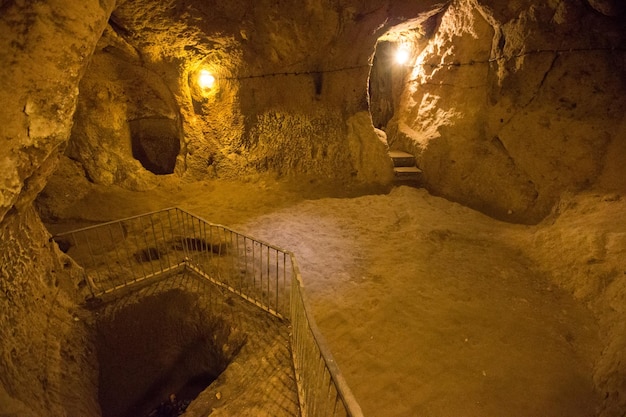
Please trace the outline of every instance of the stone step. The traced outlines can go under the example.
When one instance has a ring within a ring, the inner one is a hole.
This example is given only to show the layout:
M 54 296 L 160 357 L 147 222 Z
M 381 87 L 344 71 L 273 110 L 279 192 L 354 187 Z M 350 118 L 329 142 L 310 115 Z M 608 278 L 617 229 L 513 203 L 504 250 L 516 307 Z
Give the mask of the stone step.
M 394 167 L 394 174 L 397 179 L 406 180 L 418 179 L 423 171 L 415 166 L 411 167 Z
M 393 150 L 388 152 L 392 160 L 395 167 L 411 167 L 416 165 L 416 161 L 413 155 L 403 151 Z

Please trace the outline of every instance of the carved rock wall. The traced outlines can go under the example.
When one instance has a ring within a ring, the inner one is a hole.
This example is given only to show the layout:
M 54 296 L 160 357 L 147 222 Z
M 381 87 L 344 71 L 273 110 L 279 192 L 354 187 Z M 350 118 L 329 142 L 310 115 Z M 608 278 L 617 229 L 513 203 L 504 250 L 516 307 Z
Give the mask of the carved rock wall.
M 26 416 L 58 416 L 99 415 L 96 381 L 97 369 L 86 325 L 75 313 L 80 275 L 79 268 L 48 242 L 48 234 L 32 207 L 32 202 L 44 186 L 66 144 L 70 131 L 78 93 L 78 83 L 113 7 L 113 1 L 68 1 L 49 0 L 37 2 L 2 2 L 0 8 L 0 80 L 0 101 L 3 105 L 0 115 L 0 272 L 0 414 Z
M 266 171 L 278 174 L 314 177 L 323 180 L 384 184 L 391 182 L 391 166 L 384 144 L 378 140 L 368 115 L 367 87 L 371 58 L 377 38 L 389 26 L 441 6 L 440 2 L 425 2 L 408 7 L 402 2 L 346 2 L 342 4 L 324 0 L 315 0 L 300 4 L 289 2 L 247 1 L 225 4 L 206 2 L 120 2 L 112 16 L 108 38 L 89 70 L 100 76 L 88 74 L 81 87 L 81 104 L 72 138 L 72 157 L 85 163 L 87 172 L 94 181 L 107 184 L 113 183 L 132 189 L 145 188 L 152 179 L 133 160 L 127 160 L 129 94 L 112 94 L 116 88 L 128 93 L 123 77 L 132 63 L 134 80 L 141 85 L 158 76 L 171 94 L 180 113 L 182 140 L 176 174 L 193 179 L 212 177 L 240 178 Z M 196 85 L 198 70 L 209 69 L 216 77 L 215 87 L 201 95 Z M 354 119 L 364 125 L 354 130 Z
M 69 257 L 61 253 L 55 243 L 47 241 L 49 235 L 33 208 L 18 212 L 13 211 L 3 220 L 0 238 L 0 341 L 0 415 L 32 417 L 39 416 L 96 416 L 100 414 L 97 392 L 98 370 L 93 329 L 84 321 L 77 304 L 80 287 L 84 287 L 81 270 Z
M 146 120 L 161 120 L 170 127 L 161 148 L 167 148 L 168 142 L 175 142 L 175 148 L 179 150 L 182 135 L 177 106 L 173 96 L 159 75 L 144 67 L 138 54 L 109 27 L 99 42 L 79 86 L 80 92 L 67 154 L 70 158 L 81 162 L 89 179 L 97 184 L 110 185 L 115 184 L 131 189 L 142 190 L 154 187 L 158 182 L 151 165 L 146 168 L 137 157 L 135 149 L 140 142 L 145 129 L 137 129 Z M 175 165 L 178 151 L 170 164 Z
M 432 191 L 502 219 L 525 223 L 535 223 L 547 215 L 563 191 L 580 191 L 596 184 L 606 168 L 607 149 L 614 143 L 622 141 L 626 133 L 622 119 L 626 109 L 625 62 L 623 18 L 607 17 L 578 2 L 559 2 L 540 4 L 528 1 L 502 7 L 488 1 L 459 0 L 452 3 L 445 12 L 433 37 L 424 39 L 407 80 L 400 107 L 391 126 L 389 137 L 398 146 L 414 150 L 424 171 L 425 184 Z

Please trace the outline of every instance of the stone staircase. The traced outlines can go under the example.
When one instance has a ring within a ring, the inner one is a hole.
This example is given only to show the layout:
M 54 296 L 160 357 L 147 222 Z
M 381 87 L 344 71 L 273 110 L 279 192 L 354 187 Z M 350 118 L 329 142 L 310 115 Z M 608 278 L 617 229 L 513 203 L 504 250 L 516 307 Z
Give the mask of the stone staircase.
M 394 168 L 394 182 L 398 184 L 411 185 L 418 185 L 420 181 L 422 170 L 417 167 L 415 158 L 413 155 L 403 151 L 395 150 L 390 150 L 388 153 L 393 162 Z

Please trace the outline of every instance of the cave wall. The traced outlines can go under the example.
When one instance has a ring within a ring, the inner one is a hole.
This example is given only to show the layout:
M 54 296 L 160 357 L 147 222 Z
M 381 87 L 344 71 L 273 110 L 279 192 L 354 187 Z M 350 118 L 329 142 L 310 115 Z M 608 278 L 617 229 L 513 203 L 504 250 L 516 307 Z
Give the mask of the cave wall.
M 69 1 L 51 0 L 36 2 L 0 2 L 0 83 L 0 101 L 3 105 L 0 120 L 0 252 L 0 414 L 11 416 L 58 416 L 99 415 L 96 387 L 94 383 L 97 370 L 86 325 L 75 313 L 81 285 L 80 269 L 48 241 L 49 235 L 32 206 L 32 201 L 43 188 L 67 142 L 78 95 L 78 83 L 113 7 L 113 1 Z
M 528 1 L 502 7 L 494 2 L 455 1 L 446 7 L 436 2 L 401 7 L 395 4 L 340 4 L 322 1 L 307 2 L 304 7 L 284 2 L 243 2 L 228 5 L 168 2 L 149 6 L 141 2 L 122 2 L 115 10 L 102 51 L 105 58 L 94 56 L 95 85 L 81 88 L 89 106 L 77 114 L 76 143 L 94 135 L 88 131 L 99 122 L 104 130 L 92 142 L 90 154 L 75 157 L 93 165 L 95 144 L 107 140 L 107 129 L 113 129 L 117 149 L 111 161 L 103 160 L 87 173 L 97 182 L 120 184 L 129 188 L 147 188 L 155 179 L 127 158 L 128 129 L 123 123 L 141 111 L 140 93 L 125 86 L 131 78 L 167 105 L 144 112 L 176 120 L 179 106 L 183 133 L 177 173 L 196 179 L 209 177 L 234 178 L 266 171 L 334 179 L 356 178 L 368 182 L 389 182 L 389 168 L 383 146 L 370 129 L 351 129 L 353 122 L 369 125 L 367 88 L 370 71 L 372 54 L 377 38 L 394 25 L 425 16 L 436 22 L 437 31 L 418 48 L 424 49 L 417 58 L 391 129 L 400 146 L 417 152 L 429 190 L 506 220 L 534 223 L 546 215 L 563 189 L 579 190 L 591 186 L 603 172 L 606 150 L 623 130 L 619 120 L 623 110 L 623 52 L 618 48 L 623 38 L 621 9 L 610 2 L 592 2 L 595 9 L 583 2 L 553 3 L 537 6 Z M 193 99 L 195 72 L 204 65 L 217 75 L 216 91 L 207 98 Z M 107 84 L 123 93 L 103 96 L 102 87 Z M 117 60 L 107 71 L 98 59 Z M 563 146 L 571 152 L 563 159 Z M 382 104 L 373 99 L 372 107 Z
M 399 110 L 388 128 L 389 139 L 394 147 L 405 148 L 416 153 L 426 187 L 433 192 L 508 221 L 534 224 L 546 216 L 564 191 L 576 192 L 597 185 L 606 169 L 616 169 L 607 160 L 609 147 L 621 149 L 626 133 L 623 117 L 626 107 L 624 32 L 624 13 L 607 17 L 584 2 L 517 2 L 504 6 L 491 1 L 458 0 L 453 2 L 446 10 L 433 37 L 422 39 L 422 52 L 416 56 L 403 93 Z M 612 187 L 622 187 L 626 184 L 613 181 Z
M 297 175 L 321 180 L 387 184 L 392 180 L 391 163 L 386 153 L 387 147 L 375 134 L 369 114 L 367 88 L 371 59 L 377 38 L 387 27 L 423 13 L 441 9 L 443 2 L 427 1 L 409 5 L 399 1 L 341 2 L 318 0 L 301 3 L 266 1 L 214 2 L 167 1 L 158 4 L 143 1 L 119 2 L 111 17 L 108 34 L 81 86 L 81 98 L 72 139 L 73 147 L 84 151 L 71 153 L 72 158 L 86 163 L 89 176 L 96 182 L 107 184 L 113 183 L 132 189 L 145 188 L 156 181 L 133 161 L 123 159 L 120 155 L 127 155 L 127 113 L 133 99 L 127 94 L 107 94 L 105 89 L 128 91 L 117 73 L 128 77 L 128 66 L 134 66 L 133 78 L 138 85 L 159 79 L 170 93 L 180 114 L 182 135 L 176 174 L 190 179 L 255 177 L 260 172 L 269 172 L 281 176 Z M 201 68 L 209 69 L 216 76 L 216 85 L 205 96 L 199 94 L 194 82 Z M 102 148 L 113 151 L 94 153 L 98 143 L 115 142 Z
M 160 75 L 146 68 L 136 50 L 125 42 L 111 27 L 107 26 L 86 69 L 85 74 L 80 81 L 78 102 L 66 156 L 81 163 L 88 178 L 95 183 L 108 186 L 114 184 L 130 189 L 143 190 L 151 188 L 158 184 L 155 174 L 174 171 L 180 147 L 182 133 L 177 103 Z M 160 165 L 153 156 L 147 164 L 137 155 L 138 149 L 145 154 L 142 144 L 144 137 L 154 137 L 147 130 L 151 120 L 163 126 L 154 128 L 163 132 L 152 148 L 161 152 L 171 149 L 177 150 L 168 170 L 154 169 L 153 165 Z
M 13 211 L 5 216 L 0 233 L 0 368 L 0 416 L 36 417 L 41 416 L 98 416 L 100 412 L 97 396 L 97 384 L 98 368 L 94 346 L 95 342 L 92 329 L 85 321 L 77 305 L 81 300 L 78 296 L 85 284 L 82 278 L 81 268 L 59 250 L 55 243 L 48 241 L 49 234 L 34 209 L 30 208 L 19 211 Z

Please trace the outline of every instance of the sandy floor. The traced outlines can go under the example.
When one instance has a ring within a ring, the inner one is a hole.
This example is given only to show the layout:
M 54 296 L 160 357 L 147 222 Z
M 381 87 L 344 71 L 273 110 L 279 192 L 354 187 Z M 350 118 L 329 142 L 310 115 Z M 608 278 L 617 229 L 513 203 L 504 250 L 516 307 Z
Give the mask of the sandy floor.
M 597 326 L 589 312 L 563 292 L 551 285 L 549 278 L 529 260 L 526 245 L 535 228 L 499 222 L 457 204 L 429 195 L 426 191 L 408 187 L 395 187 L 389 194 L 361 195 L 353 190 L 318 190 L 267 181 L 245 184 L 216 182 L 165 187 L 151 192 L 133 193 L 121 190 L 97 190 L 80 195 L 68 190 L 65 204 L 47 202 L 46 215 L 57 217 L 48 227 L 54 232 L 90 222 L 108 220 L 177 205 L 214 223 L 220 223 L 295 252 L 313 304 L 314 313 L 338 363 L 367 416 L 587 417 L 593 415 L 599 399 L 592 389 L 592 360 L 600 349 Z

